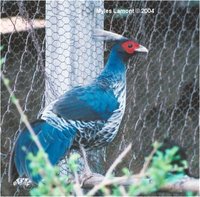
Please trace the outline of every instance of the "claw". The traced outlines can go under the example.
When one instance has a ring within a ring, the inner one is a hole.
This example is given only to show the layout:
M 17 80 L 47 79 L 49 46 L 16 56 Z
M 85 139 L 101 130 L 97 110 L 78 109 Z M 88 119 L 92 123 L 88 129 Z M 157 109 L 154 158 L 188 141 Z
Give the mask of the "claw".
M 90 178 L 95 177 L 101 177 L 103 180 L 104 176 L 102 175 L 97 173 L 93 173 L 91 172 L 90 174 L 86 173 L 83 173 L 81 177 L 80 182 L 81 188 L 85 183 L 85 182 L 89 180 Z

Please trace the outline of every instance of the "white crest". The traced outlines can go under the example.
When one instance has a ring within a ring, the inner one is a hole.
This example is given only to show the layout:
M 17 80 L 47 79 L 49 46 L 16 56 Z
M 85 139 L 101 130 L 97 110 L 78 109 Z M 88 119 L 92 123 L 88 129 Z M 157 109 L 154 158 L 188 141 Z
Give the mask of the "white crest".
M 111 32 L 112 31 L 108 31 L 100 29 L 94 29 L 93 36 L 95 39 L 102 40 L 112 41 L 119 40 L 126 40 L 129 39 L 119 34 Z

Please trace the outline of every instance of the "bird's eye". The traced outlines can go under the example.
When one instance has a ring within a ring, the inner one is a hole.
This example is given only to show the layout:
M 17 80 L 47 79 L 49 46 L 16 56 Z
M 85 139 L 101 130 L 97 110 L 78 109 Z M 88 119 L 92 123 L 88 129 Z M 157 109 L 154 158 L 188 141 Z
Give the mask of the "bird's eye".
M 128 48 L 132 48 L 133 45 L 132 44 L 128 44 Z

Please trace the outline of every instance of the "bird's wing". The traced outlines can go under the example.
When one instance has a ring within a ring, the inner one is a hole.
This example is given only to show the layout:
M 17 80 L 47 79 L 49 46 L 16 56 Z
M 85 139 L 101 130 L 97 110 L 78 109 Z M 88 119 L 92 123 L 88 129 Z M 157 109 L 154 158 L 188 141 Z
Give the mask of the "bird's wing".
M 106 120 L 112 115 L 113 111 L 117 109 L 119 105 L 119 104 L 112 90 L 103 88 L 100 86 L 95 85 L 93 86 L 79 87 L 75 88 L 68 92 L 58 99 L 58 100 L 53 106 L 53 112 L 59 116 L 67 120 L 76 120 L 87 121 Z

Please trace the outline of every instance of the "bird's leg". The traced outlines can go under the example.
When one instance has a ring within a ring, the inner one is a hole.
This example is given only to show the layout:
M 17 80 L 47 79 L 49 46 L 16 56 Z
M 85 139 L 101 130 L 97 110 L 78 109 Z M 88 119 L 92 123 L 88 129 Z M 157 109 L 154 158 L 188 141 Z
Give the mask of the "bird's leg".
M 99 176 L 103 177 L 103 175 L 97 173 L 93 173 L 90 168 L 88 163 L 87 156 L 86 152 L 83 146 L 81 144 L 80 146 L 81 154 L 82 154 L 84 162 L 84 170 L 82 174 L 81 181 L 81 187 L 84 183 L 84 182 L 92 177 L 98 176 L 99 178 Z
M 81 154 L 82 154 L 84 162 L 84 174 L 89 175 L 93 174 L 92 173 L 92 172 L 89 166 L 86 152 L 83 146 L 81 144 L 80 146 Z

